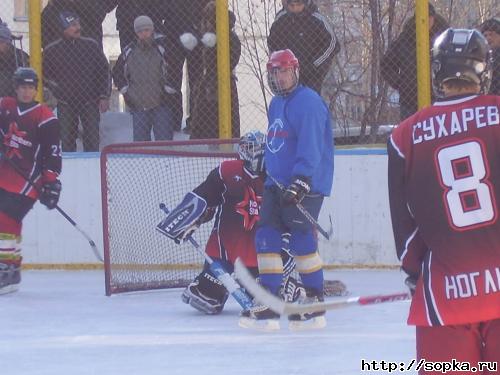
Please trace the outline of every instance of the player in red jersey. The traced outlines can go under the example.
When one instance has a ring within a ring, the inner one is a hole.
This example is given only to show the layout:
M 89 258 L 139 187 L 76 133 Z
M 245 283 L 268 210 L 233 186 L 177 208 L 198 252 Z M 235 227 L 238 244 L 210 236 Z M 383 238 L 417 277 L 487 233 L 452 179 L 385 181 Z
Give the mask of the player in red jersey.
M 263 189 L 265 135 L 260 132 L 249 132 L 242 137 L 238 146 L 239 160 L 224 161 L 210 173 L 202 183 L 186 195 L 181 203 L 159 225 L 160 231 L 177 242 L 182 242 L 194 232 L 201 224 L 209 221 L 215 216 L 213 229 L 206 245 L 206 254 L 220 263 L 231 274 L 235 259 L 240 257 L 253 273 L 257 275 L 257 260 L 254 243 L 256 223 L 258 221 Z M 207 314 L 216 314 L 221 312 L 229 294 L 220 281 L 212 274 L 206 262 L 203 270 L 185 290 L 182 296 L 184 302 Z M 181 212 L 186 219 L 181 222 L 175 221 Z M 184 213 L 189 209 L 189 215 Z
M 61 149 L 58 120 L 48 107 L 35 101 L 38 79 L 35 71 L 30 68 L 18 68 L 13 76 L 16 98 L 6 97 L 0 99 L 0 149 L 2 156 L 0 163 L 0 294 L 17 291 L 21 278 L 20 271 L 22 258 L 20 245 L 22 221 L 37 199 L 49 209 L 56 208 L 62 186 L 58 179 L 61 168 Z M 35 185 L 28 183 L 27 179 Z
M 485 39 L 477 30 L 449 29 L 437 38 L 432 51 L 432 74 L 434 91 L 441 99 L 402 122 L 393 132 L 388 143 L 388 173 L 391 216 L 397 252 L 403 269 L 408 275 L 407 284 L 413 285 L 414 294 L 407 323 L 416 326 L 417 358 L 428 361 L 467 361 L 476 366 L 481 361 L 500 361 L 500 96 L 486 96 L 491 78 L 491 52 Z M 482 374 L 497 373 L 493 366 L 475 373 Z M 427 368 L 422 368 L 418 374 L 438 374 Z M 464 374 L 468 371 L 451 371 L 452 374 Z

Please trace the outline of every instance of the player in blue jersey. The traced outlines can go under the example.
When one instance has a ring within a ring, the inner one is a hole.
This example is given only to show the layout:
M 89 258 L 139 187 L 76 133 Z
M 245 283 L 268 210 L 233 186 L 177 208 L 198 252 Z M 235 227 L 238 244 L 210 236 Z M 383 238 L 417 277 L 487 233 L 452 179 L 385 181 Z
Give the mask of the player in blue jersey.
M 325 196 L 330 196 L 333 180 L 333 156 L 334 148 L 332 128 L 332 117 L 326 104 L 315 91 L 299 83 L 299 62 L 290 49 L 273 52 L 267 65 L 268 79 L 269 86 L 274 95 L 268 113 L 268 126 L 265 162 L 267 171 L 260 219 L 255 239 L 261 284 L 273 293 L 278 295 L 283 273 L 283 266 L 280 254 L 282 232 L 291 232 L 289 247 L 295 258 L 296 266 L 306 290 L 305 302 L 323 301 L 323 279 L 322 262 L 318 253 L 317 236 L 313 226 L 296 207 L 299 202 L 317 220 Z M 257 306 L 251 310 L 244 312 L 240 320 L 240 326 L 268 330 L 279 329 L 279 316 L 264 306 Z M 311 314 L 295 315 L 289 316 L 289 329 L 323 328 L 326 324 L 324 312 Z

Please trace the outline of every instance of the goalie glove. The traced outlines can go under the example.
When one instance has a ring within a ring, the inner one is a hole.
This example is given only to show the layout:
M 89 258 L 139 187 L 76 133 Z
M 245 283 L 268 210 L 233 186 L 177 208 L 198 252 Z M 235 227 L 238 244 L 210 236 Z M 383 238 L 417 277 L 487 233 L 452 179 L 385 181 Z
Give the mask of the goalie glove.
M 282 195 L 282 203 L 285 205 L 295 205 L 301 202 L 308 193 L 310 192 L 311 188 L 309 178 L 304 176 L 296 176 L 291 184 L 285 190 Z

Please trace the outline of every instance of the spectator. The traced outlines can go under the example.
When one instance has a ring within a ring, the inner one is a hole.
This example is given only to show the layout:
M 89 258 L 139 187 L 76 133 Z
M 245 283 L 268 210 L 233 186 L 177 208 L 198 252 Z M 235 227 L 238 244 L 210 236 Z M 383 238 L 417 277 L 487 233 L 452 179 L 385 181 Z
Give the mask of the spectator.
M 161 17 L 161 2 L 166 0 L 117 0 L 118 4 L 116 11 L 116 17 L 117 21 L 116 28 L 119 32 L 120 46 L 122 53 L 127 45 L 135 41 L 136 35 L 134 29 L 134 21 L 138 16 L 145 15 L 151 18 L 154 24 L 155 30 L 161 31 L 162 22 Z
M 317 6 L 310 0 L 286 0 L 286 12 L 282 11 L 278 12 L 277 16 L 271 27 L 267 42 L 270 53 L 278 50 L 291 49 L 300 62 L 300 83 L 309 87 L 320 93 L 323 82 L 335 55 L 339 52 L 340 48 L 335 37 L 331 23 L 318 10 Z
M 496 18 L 493 18 L 486 21 L 480 26 L 480 30 L 487 40 L 493 52 L 493 65 L 492 80 L 489 92 L 491 94 L 500 95 L 500 19 Z
M 113 78 L 116 86 L 123 95 L 125 100 L 131 111 L 133 119 L 133 135 L 134 141 L 151 141 L 151 129 L 154 133 L 155 140 L 173 140 L 172 106 L 171 95 L 180 92 L 180 82 L 175 81 L 177 85 L 172 84 L 169 71 L 180 71 L 179 67 L 182 63 L 181 55 L 164 37 L 154 36 L 154 24 L 150 17 L 143 15 L 136 18 L 134 22 L 134 29 L 137 36 L 135 41 L 125 47 L 113 69 Z
M 417 75 L 416 52 L 416 32 L 415 15 L 404 24 L 402 32 L 396 40 L 391 43 L 381 61 L 381 73 L 383 77 L 389 84 L 393 88 L 399 92 L 400 118 L 402 120 L 408 117 L 417 111 L 418 107 Z M 430 44 L 432 45 L 436 37 L 449 27 L 446 21 L 441 15 L 436 13 L 433 6 L 429 3 L 429 28 Z
M 29 66 L 29 56 L 23 51 L 15 47 L 12 43 L 12 34 L 6 23 L 0 23 L 0 97 L 11 96 L 15 96 L 14 87 L 12 81 L 12 77 L 17 68 L 23 66 Z
M 210 0 L 163 0 L 160 5 L 160 9 L 162 21 L 162 27 L 161 31 L 172 43 L 181 44 L 184 49 L 184 55 L 187 65 L 189 90 L 186 90 L 186 102 L 191 114 L 194 110 L 194 88 L 196 84 L 201 78 L 203 66 L 202 48 L 197 48 L 200 35 L 200 28 L 203 10 Z M 180 91 L 176 96 L 176 100 L 178 104 L 174 106 L 174 122 L 176 130 L 180 130 L 181 126 L 183 113 L 182 102 L 182 94 Z M 187 116 L 186 121 L 186 128 L 190 128 L 191 116 Z M 180 74 L 175 74 L 181 82 L 184 74 L 181 70 Z
M 200 27 L 201 39 L 198 47 L 202 52 L 202 75 L 194 89 L 194 108 L 192 113 L 191 134 L 191 138 L 219 138 L 218 95 L 217 53 L 216 42 L 216 6 L 214 1 L 211 1 L 204 7 L 202 21 Z M 235 21 L 235 15 L 231 12 L 229 13 L 230 25 L 230 45 L 231 93 L 231 114 L 232 138 L 239 138 L 240 134 L 239 105 L 236 83 L 236 78 L 234 70 L 239 61 L 241 50 L 241 44 L 239 39 L 234 31 Z
M 68 11 L 76 13 L 80 17 L 82 35 L 96 40 L 102 48 L 103 36 L 102 24 L 107 13 L 111 12 L 117 5 L 118 0 L 50 0 L 42 12 L 42 46 L 44 47 L 60 38 L 61 38 L 61 24 L 59 18 L 59 14 L 63 11 Z
M 61 130 L 63 151 L 76 151 L 76 141 L 78 134 L 78 124 L 80 120 L 83 130 L 83 145 L 84 151 L 99 151 L 99 112 L 104 112 L 109 109 L 110 83 L 109 66 L 107 60 L 97 42 L 93 39 L 81 37 L 81 27 L 76 13 L 64 11 L 59 14 L 63 32 L 61 38 L 45 47 L 43 55 L 43 69 L 45 74 L 46 84 L 58 101 L 57 110 L 61 126 Z

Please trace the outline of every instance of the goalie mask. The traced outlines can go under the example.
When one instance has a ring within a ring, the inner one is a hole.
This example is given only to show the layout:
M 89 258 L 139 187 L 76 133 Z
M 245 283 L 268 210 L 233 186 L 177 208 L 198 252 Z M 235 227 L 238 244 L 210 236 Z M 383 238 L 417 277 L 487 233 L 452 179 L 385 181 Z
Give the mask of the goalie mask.
M 266 141 L 266 138 L 264 134 L 258 131 L 252 131 L 247 133 L 241 137 L 238 146 L 238 150 L 239 158 L 244 161 L 244 166 L 247 170 L 253 174 L 259 174 L 264 172 L 264 157 Z
M 299 61 L 290 49 L 286 49 L 273 52 L 267 64 L 267 75 L 269 87 L 273 94 L 279 96 L 285 96 L 295 90 L 299 82 Z
M 461 80 L 471 82 L 479 85 L 481 89 L 481 93 L 487 93 L 491 82 L 492 70 L 492 57 L 490 49 L 486 40 L 482 34 L 476 30 L 462 29 L 455 29 L 449 28 L 438 37 L 435 42 L 432 51 L 432 78 L 433 90 L 438 97 L 443 97 L 443 84 L 451 80 Z

